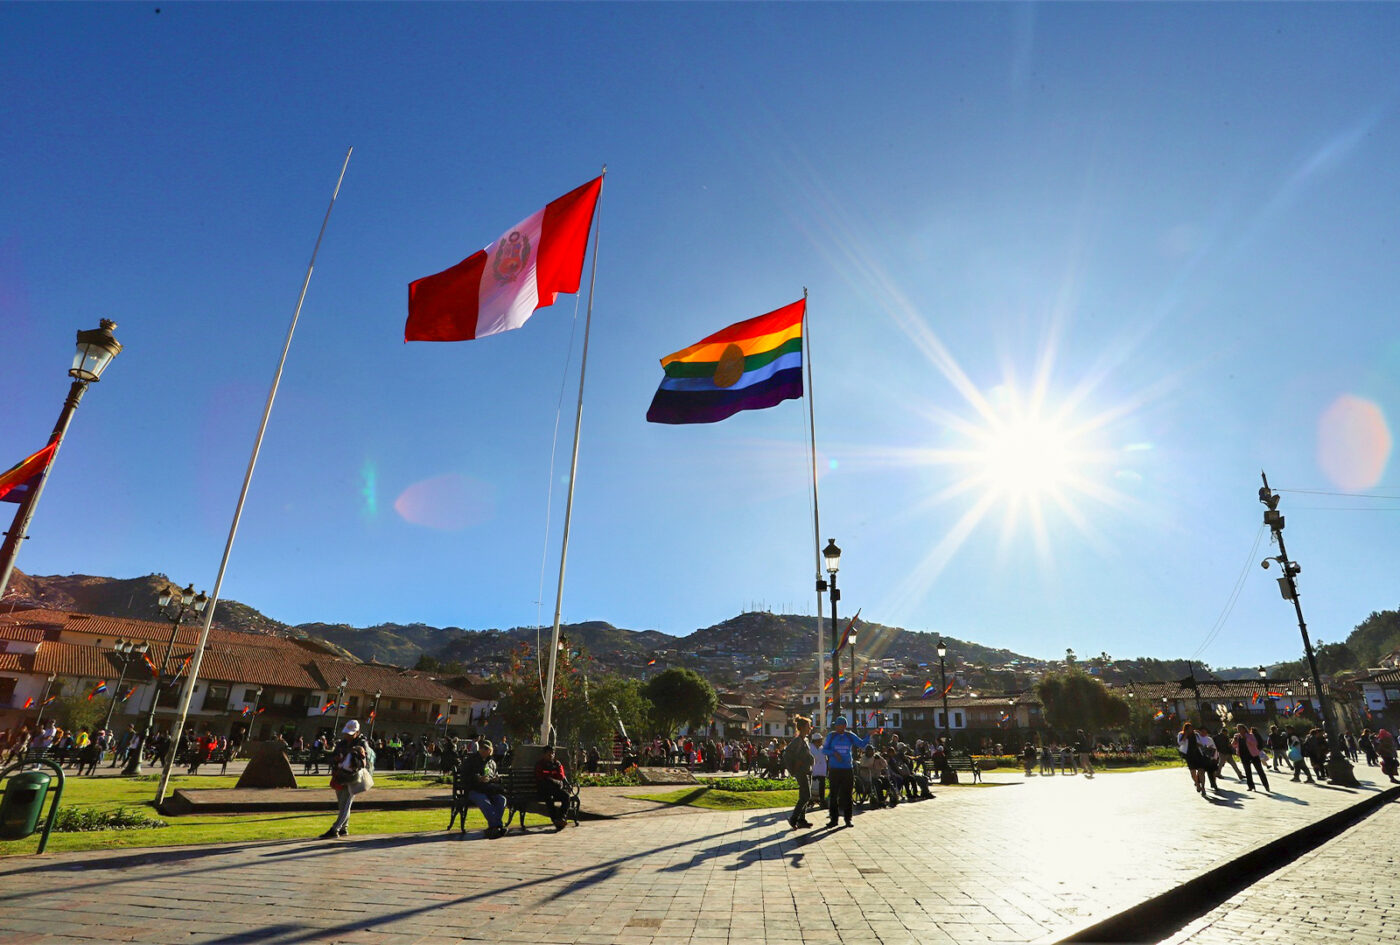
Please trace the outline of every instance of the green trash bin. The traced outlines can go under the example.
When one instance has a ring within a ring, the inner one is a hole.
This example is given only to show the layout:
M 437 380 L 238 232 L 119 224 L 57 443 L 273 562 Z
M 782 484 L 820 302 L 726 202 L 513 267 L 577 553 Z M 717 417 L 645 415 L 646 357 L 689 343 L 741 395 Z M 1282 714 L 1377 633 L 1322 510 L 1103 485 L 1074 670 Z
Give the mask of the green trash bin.
M 52 779 L 48 774 L 38 771 L 23 771 L 8 779 L 0 806 L 0 839 L 21 839 L 29 836 L 35 832 Z

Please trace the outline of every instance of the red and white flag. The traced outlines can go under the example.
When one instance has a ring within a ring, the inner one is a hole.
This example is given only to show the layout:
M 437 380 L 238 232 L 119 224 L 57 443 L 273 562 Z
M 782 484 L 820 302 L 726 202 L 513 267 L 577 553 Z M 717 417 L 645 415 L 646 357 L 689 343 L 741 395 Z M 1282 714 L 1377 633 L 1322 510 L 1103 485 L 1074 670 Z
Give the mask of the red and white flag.
M 410 283 L 405 341 L 457 341 L 474 339 L 521 327 L 537 308 L 553 305 L 558 293 L 578 292 L 591 223 L 603 179 L 598 177 L 554 201 L 514 227 L 490 245 L 447 270 Z

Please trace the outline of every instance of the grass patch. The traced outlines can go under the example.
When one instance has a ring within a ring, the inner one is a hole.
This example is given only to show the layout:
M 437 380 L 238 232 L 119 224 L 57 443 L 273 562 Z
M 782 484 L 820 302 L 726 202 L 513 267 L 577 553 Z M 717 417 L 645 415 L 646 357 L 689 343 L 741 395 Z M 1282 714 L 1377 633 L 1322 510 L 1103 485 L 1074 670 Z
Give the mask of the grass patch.
M 790 808 L 796 804 L 797 792 L 795 788 L 790 790 L 772 789 L 745 792 L 724 790 L 709 786 L 701 786 L 656 794 L 632 795 L 633 798 L 678 806 L 686 806 L 712 810 L 734 810 Z
M 798 786 L 793 778 L 777 780 L 754 777 L 735 777 L 733 778 L 703 778 L 697 779 L 701 784 L 720 791 L 749 793 L 747 792 L 796 791 Z
M 167 825 L 165 829 L 101 829 L 51 834 L 47 851 L 63 852 L 313 838 L 331 826 L 336 811 L 329 801 L 324 812 L 268 812 L 231 815 L 192 815 L 160 817 Z M 124 809 L 141 816 L 156 817 L 152 805 L 155 783 L 131 778 L 70 778 L 65 785 L 59 817 L 67 810 L 84 811 L 83 818 L 118 815 Z M 439 809 L 386 811 L 354 810 L 349 824 L 352 835 L 445 831 L 449 813 L 446 807 Z M 376 776 L 376 790 L 434 786 L 435 776 L 383 773 Z M 172 776 L 170 790 L 189 788 L 232 788 L 236 780 L 233 776 Z M 36 835 L 22 840 L 0 841 L 0 856 L 34 854 L 39 840 Z M 319 789 L 328 786 L 328 776 L 310 776 L 300 779 L 306 787 Z M 469 811 L 467 830 L 483 829 L 486 822 L 478 810 Z M 531 814 L 527 823 L 532 827 L 548 825 L 548 819 Z

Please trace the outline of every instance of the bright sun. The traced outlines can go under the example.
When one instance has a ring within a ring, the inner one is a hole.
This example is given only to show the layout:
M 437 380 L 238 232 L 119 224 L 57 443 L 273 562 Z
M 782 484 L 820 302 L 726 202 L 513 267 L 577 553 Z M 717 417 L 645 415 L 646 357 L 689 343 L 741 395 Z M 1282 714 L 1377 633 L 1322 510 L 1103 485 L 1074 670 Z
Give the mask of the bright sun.
M 1093 459 L 1075 444 L 1079 436 L 1054 419 L 1024 417 L 1006 421 L 999 418 L 986 428 L 976 431 L 972 436 L 968 472 L 1001 497 L 1012 501 L 1036 499 L 1058 495 L 1081 479 L 1082 466 Z

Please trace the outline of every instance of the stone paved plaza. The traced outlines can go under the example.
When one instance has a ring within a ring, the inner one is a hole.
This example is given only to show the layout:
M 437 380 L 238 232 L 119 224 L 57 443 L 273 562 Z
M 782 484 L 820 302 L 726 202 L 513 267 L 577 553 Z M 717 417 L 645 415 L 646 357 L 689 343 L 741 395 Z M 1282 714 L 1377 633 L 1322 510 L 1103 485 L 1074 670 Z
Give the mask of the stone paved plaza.
M 1349 945 L 1356 942 L 1379 943 L 1400 941 L 1400 804 L 1391 803 L 1332 841 L 1300 857 L 1186 927 L 1170 940 L 1170 945 L 1238 945 L 1243 942 L 1305 943 L 1309 945 Z
M 1376 770 L 1360 767 L 1361 791 L 1276 781 L 1273 797 L 1224 779 L 1225 798 L 1207 802 L 1192 792 L 1185 770 L 1077 777 L 1030 777 L 1002 773 L 991 786 L 943 788 L 935 799 L 857 815 L 853 829 L 789 832 L 784 811 L 635 813 L 554 834 L 547 830 L 490 841 L 439 833 L 11 858 L 0 863 L 0 942 L 304 943 L 335 942 L 399 945 L 472 941 L 622 945 L 760 945 L 1050 941 L 1142 902 L 1243 853 L 1374 795 L 1383 788 Z M 1331 887 L 1346 895 L 1364 894 L 1372 878 L 1394 890 L 1397 879 L 1393 852 L 1378 876 L 1359 872 L 1351 856 L 1322 850 L 1292 868 L 1339 879 Z M 1393 803 L 1335 844 L 1378 830 L 1396 834 Z M 1369 901 L 1365 926 L 1396 921 L 1393 898 Z M 1229 929 L 1228 919 L 1203 927 L 1192 943 L 1216 942 L 1212 928 Z M 1268 941 L 1314 942 L 1299 932 Z M 1255 940 L 1234 931 L 1231 943 Z

